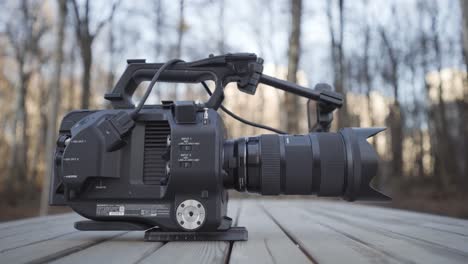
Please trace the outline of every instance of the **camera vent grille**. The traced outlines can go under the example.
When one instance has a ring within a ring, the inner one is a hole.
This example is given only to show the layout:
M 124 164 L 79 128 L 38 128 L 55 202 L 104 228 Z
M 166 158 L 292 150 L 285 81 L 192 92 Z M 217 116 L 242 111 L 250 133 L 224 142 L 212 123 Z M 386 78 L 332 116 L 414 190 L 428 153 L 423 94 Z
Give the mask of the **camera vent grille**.
M 146 123 L 145 130 L 144 155 L 143 178 L 144 184 L 164 184 L 167 182 L 166 167 L 166 160 L 165 156 L 168 150 L 167 143 L 167 139 L 170 134 L 170 127 L 168 121 L 153 121 Z

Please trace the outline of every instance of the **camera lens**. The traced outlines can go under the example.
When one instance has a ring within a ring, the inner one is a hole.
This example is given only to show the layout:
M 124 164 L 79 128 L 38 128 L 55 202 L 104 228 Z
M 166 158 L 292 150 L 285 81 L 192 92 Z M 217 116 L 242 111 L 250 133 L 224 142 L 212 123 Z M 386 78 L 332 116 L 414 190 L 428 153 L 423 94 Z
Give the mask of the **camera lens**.
M 346 128 L 336 133 L 313 133 L 302 135 L 283 135 L 269 134 L 227 141 L 224 146 L 224 162 L 223 166 L 225 173 L 224 182 L 225 188 L 232 188 L 242 192 L 246 191 L 268 195 L 290 194 L 298 195 L 315 194 L 322 196 L 340 196 L 348 200 L 363 199 L 386 199 L 387 197 L 372 189 L 369 185 L 371 179 L 375 176 L 377 169 L 378 157 L 371 145 L 367 142 L 367 138 L 383 130 L 379 128 L 364 129 Z

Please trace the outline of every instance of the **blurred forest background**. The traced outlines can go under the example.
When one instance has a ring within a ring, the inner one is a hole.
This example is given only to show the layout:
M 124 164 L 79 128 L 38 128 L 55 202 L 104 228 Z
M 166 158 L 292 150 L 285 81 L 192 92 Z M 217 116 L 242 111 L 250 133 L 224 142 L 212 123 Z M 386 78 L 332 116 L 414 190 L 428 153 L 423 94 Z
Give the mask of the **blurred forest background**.
M 265 59 L 265 73 L 310 87 L 319 82 L 331 83 L 336 91 L 346 94 L 346 104 L 336 116 L 334 129 L 349 126 L 386 126 L 387 130 L 372 141 L 382 159 L 381 171 L 374 184 L 395 198 L 390 206 L 463 217 L 468 217 L 468 78 L 468 0 L 395 0 L 387 1 L 351 0 L 312 1 L 290 0 L 176 0 L 109 1 L 69 0 L 2 0 L 0 6 L 0 153 L 0 220 L 52 213 L 46 205 L 48 178 L 59 120 L 70 110 L 83 108 L 101 109 L 110 107 L 102 96 L 113 87 L 126 65 L 126 59 L 145 58 L 153 63 L 179 57 L 187 61 L 204 58 L 210 53 L 219 54 L 230 52 L 254 52 Z M 256 96 L 242 94 L 233 87 L 227 87 L 225 106 L 250 120 L 286 130 L 292 133 L 307 133 L 305 101 L 268 87 L 259 87 Z M 163 99 L 207 99 L 200 85 L 186 85 L 166 85 L 154 92 L 151 101 L 156 103 Z M 268 132 L 246 126 L 225 115 L 225 120 L 231 136 L 252 135 Z

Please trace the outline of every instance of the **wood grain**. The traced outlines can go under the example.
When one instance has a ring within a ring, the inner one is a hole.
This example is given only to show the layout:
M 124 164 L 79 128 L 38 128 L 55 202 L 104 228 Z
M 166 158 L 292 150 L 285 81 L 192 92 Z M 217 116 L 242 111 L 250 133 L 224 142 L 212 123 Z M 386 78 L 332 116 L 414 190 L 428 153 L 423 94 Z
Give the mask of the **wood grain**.
M 318 219 L 305 212 L 302 208 L 298 209 L 295 203 L 277 202 L 264 202 L 264 206 L 285 230 L 319 263 L 391 263 L 398 263 L 402 261 L 391 257 L 367 244 L 355 239 L 335 230 L 324 224 Z
M 227 214 L 234 219 L 235 225 L 248 227 L 249 233 L 249 240 L 245 242 L 173 242 L 163 243 L 143 241 L 143 232 L 103 232 L 99 231 L 83 232 L 74 229 L 72 223 L 83 218 L 75 214 L 68 214 L 8 222 L 0 224 L 0 263 L 94 263 L 98 262 L 119 263 L 312 263 L 468 263 L 468 221 L 459 219 L 351 203 L 324 200 L 282 199 L 270 199 L 263 197 L 258 199 L 230 200 Z
M 254 200 L 247 200 L 242 205 L 238 225 L 247 227 L 249 231 L 249 240 L 245 242 L 235 242 L 231 254 L 230 263 L 310 263 L 310 260 L 301 251 L 295 243 L 289 239 L 285 233 L 267 216 L 260 205 Z

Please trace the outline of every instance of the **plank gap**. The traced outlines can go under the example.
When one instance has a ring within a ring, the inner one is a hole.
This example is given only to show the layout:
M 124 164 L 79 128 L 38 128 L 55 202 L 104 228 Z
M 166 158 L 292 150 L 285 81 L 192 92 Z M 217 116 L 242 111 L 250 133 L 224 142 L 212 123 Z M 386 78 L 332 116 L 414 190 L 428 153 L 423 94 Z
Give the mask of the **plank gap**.
M 0 253 L 4 253 L 13 250 L 28 246 L 39 243 L 51 240 L 67 235 L 74 233 L 80 232 L 78 231 L 70 231 L 72 232 L 63 233 L 53 237 L 48 237 L 50 238 L 43 239 L 36 241 L 31 242 L 26 244 L 24 244 L 10 248 L 7 248 L 0 251 Z
M 143 253 L 143 255 L 136 261 L 133 263 L 136 264 L 141 263 L 142 261 L 151 255 L 166 244 L 168 243 L 166 242 L 160 242 L 162 243 L 158 243 L 152 248 Z M 150 243 L 155 243 L 153 242 L 147 242 Z
M 434 242 L 414 236 L 406 234 L 402 232 L 397 232 L 384 227 L 378 227 L 364 226 L 355 223 L 349 220 L 332 213 L 327 213 L 315 211 L 309 208 L 308 210 L 317 214 L 321 214 L 329 218 L 335 219 L 335 220 L 347 223 L 347 224 L 358 228 L 365 229 L 371 229 L 375 232 L 377 232 L 383 235 L 387 235 L 392 234 L 400 239 L 404 239 L 409 242 L 416 242 L 425 246 L 429 246 L 433 249 L 438 248 L 445 250 L 453 254 L 456 254 L 463 257 L 468 257 L 468 255 L 464 252 L 455 248 L 449 247 L 449 246 Z
M 364 241 L 352 235 L 345 232 L 339 230 L 327 224 L 321 223 L 322 222 L 317 222 L 318 224 L 323 226 L 340 234 L 341 235 L 345 236 L 345 237 L 365 246 L 374 250 L 382 254 L 399 262 L 404 263 L 408 263 L 415 264 L 416 262 L 411 261 L 397 256 L 393 254 L 380 249 L 376 247 L 371 244 Z
M 258 204 L 265 213 L 281 230 L 301 251 L 312 263 L 319 264 L 317 260 L 306 250 L 302 244 L 298 241 L 281 225 L 266 209 L 263 204 Z
M 456 231 L 448 230 L 444 228 L 432 226 L 422 225 L 420 220 L 411 220 L 400 218 L 397 219 L 393 217 L 386 217 L 376 216 L 375 214 L 371 214 L 364 212 L 361 210 L 356 210 L 350 211 L 344 208 L 340 208 L 339 212 L 345 210 L 347 214 L 357 217 L 363 217 L 371 219 L 379 222 L 383 222 L 387 223 L 396 224 L 402 223 L 408 226 L 413 226 L 417 223 L 418 227 L 433 230 L 437 230 L 437 231 L 449 233 L 465 237 L 468 237 L 468 234 L 464 234 Z M 433 223 L 438 224 L 445 227 L 450 226 L 454 226 L 463 228 L 463 226 L 450 224 L 446 223 L 438 222 L 431 219 L 429 223 Z M 317 206 L 320 208 L 324 208 L 323 206 Z M 338 211 L 336 207 L 333 211 Z
M 237 226 L 239 217 L 242 209 L 242 204 L 243 206 L 242 200 L 239 200 L 239 205 L 236 211 L 236 215 L 233 222 L 233 226 Z M 229 264 L 230 262 L 231 255 L 234 243 L 235 243 L 234 241 L 230 241 L 229 244 L 228 251 L 226 255 L 226 258 L 224 262 L 225 264 Z
M 125 232 L 113 236 L 101 239 L 98 239 L 87 244 L 75 246 L 76 247 L 69 248 L 58 252 L 35 260 L 30 262 L 32 264 L 39 264 L 48 263 L 54 261 L 72 254 L 86 249 L 106 241 L 110 240 L 128 233 L 129 232 Z M 84 232 L 82 231 L 77 231 L 80 232 Z

